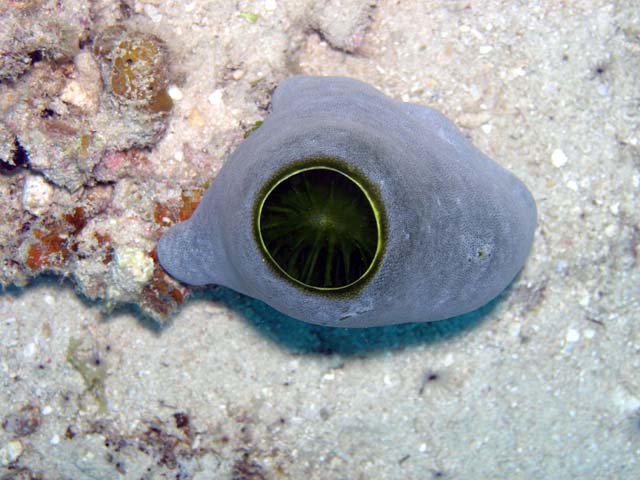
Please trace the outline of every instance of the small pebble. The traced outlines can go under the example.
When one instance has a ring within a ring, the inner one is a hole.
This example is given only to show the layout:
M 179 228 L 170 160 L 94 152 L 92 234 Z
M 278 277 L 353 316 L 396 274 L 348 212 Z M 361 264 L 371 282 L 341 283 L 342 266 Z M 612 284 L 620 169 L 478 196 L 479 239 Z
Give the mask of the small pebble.
M 195 127 L 202 127 L 206 125 L 205 119 L 202 113 L 197 108 L 193 108 L 187 117 L 187 120 L 190 126 Z
M 483 124 L 481 128 L 484 133 L 488 135 L 489 134 L 491 133 L 492 129 L 492 125 L 490 124 Z
M 81 83 L 75 80 L 70 80 L 65 87 L 61 94 L 61 100 L 66 103 L 71 104 L 87 112 L 94 112 L 97 107 L 94 96 L 86 89 L 85 89 Z
M 114 248 L 114 260 L 112 263 L 112 277 L 117 287 L 126 292 L 133 293 L 137 292 L 151 279 L 154 269 L 154 261 L 143 249 L 136 247 L 123 245 Z
M 217 106 L 222 104 L 223 92 L 221 89 L 217 89 L 209 95 L 208 100 L 211 105 Z
M 181 90 L 176 86 L 172 85 L 168 88 L 167 92 L 171 99 L 175 101 L 179 101 L 183 99 L 183 94 Z
M 6 466 L 16 461 L 23 452 L 23 446 L 18 440 L 14 440 L 9 442 L 0 449 L 0 465 Z
M 620 205 L 619 203 L 615 203 L 611 205 L 610 205 L 609 209 L 612 214 L 617 216 L 619 214 L 620 210 Z
M 49 443 L 52 445 L 56 445 L 60 443 L 60 439 L 59 435 L 56 434 L 52 436 Z
M 471 35 L 477 39 L 478 40 L 483 40 L 484 38 L 483 34 L 474 28 L 471 28 L 470 31 Z
M 521 331 L 521 324 L 519 323 L 515 323 L 511 325 L 509 329 L 510 335 L 514 337 L 518 337 L 520 335 Z
M 489 45 L 484 45 L 479 48 L 479 53 L 482 54 L 486 54 L 492 51 L 493 49 L 493 47 Z
M 162 19 L 162 14 L 161 14 L 156 6 L 149 4 L 145 4 L 144 7 L 144 11 L 147 16 L 155 23 L 159 23 Z
M 579 183 L 580 188 L 586 189 L 590 187 L 591 183 L 591 179 L 588 177 L 584 177 L 586 178 L 581 179 Z
M 23 354 L 25 358 L 30 358 L 34 355 L 36 351 L 36 347 L 35 343 L 31 342 L 26 345 L 25 346 L 23 350 Z
M 41 175 L 29 174 L 25 179 L 22 195 L 22 204 L 24 209 L 35 215 L 41 215 L 47 212 L 51 205 L 54 192 L 53 186 Z
M 555 149 L 552 153 L 551 158 L 552 164 L 555 166 L 553 167 L 560 168 L 567 164 L 568 159 L 565 153 L 560 149 Z
M 574 343 L 579 341 L 580 339 L 580 334 L 578 330 L 571 328 L 567 331 L 566 337 L 566 341 L 570 343 Z
M 326 381 L 333 381 L 335 378 L 335 374 L 332 372 L 331 372 L 323 375 L 322 379 Z
M 41 414 L 44 416 L 48 415 L 52 413 L 53 409 L 50 405 L 47 405 L 42 409 Z
M 618 233 L 618 229 L 617 225 L 613 224 L 611 224 L 606 227 L 604 231 L 605 235 L 609 238 L 611 238 L 615 237 Z

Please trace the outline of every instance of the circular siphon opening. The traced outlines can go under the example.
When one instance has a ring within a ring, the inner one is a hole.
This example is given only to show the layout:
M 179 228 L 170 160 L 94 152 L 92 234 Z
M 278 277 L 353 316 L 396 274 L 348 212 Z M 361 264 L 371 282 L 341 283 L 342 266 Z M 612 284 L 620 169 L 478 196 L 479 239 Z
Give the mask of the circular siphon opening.
M 278 181 L 265 195 L 258 213 L 258 231 L 263 250 L 278 268 L 291 279 L 307 287 L 320 290 L 339 290 L 350 286 L 364 278 L 370 273 L 381 250 L 381 230 L 379 213 L 366 190 L 352 177 L 336 169 L 328 167 L 310 167 L 293 172 Z

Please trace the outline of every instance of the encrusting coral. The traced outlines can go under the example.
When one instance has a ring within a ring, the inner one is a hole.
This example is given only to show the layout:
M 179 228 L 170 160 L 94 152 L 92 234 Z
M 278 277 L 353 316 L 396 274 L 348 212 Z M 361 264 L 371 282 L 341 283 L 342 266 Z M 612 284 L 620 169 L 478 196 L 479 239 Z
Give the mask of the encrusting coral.
M 142 150 L 155 144 L 164 134 L 172 109 L 172 102 L 166 91 L 170 80 L 169 53 L 164 42 L 158 37 L 124 25 L 106 27 L 87 42 L 86 33 L 65 45 L 65 54 L 46 54 L 38 61 L 4 75 L 5 81 L 0 81 L 0 191 L 5 201 L 0 232 L 0 283 L 22 285 L 41 273 L 53 273 L 74 279 L 79 290 L 87 296 L 106 300 L 107 307 L 130 301 L 138 304 L 155 318 L 161 319 L 186 297 L 188 290 L 169 278 L 158 266 L 153 246 L 163 222 L 154 223 L 152 211 L 158 203 L 151 201 L 121 206 L 125 190 L 139 190 L 137 182 L 127 182 L 125 176 L 146 177 L 142 172 L 150 167 Z M 29 23 L 28 12 L 18 9 L 12 12 L 15 22 Z M 21 42 L 30 41 L 23 34 L 12 44 L 16 49 L 8 57 L 19 58 Z M 181 210 L 180 204 L 164 206 L 167 211 Z M 52 25 L 61 20 L 51 11 Z M 46 46 L 55 40 L 48 37 L 40 42 Z M 145 216 L 151 220 L 148 224 L 141 221 Z

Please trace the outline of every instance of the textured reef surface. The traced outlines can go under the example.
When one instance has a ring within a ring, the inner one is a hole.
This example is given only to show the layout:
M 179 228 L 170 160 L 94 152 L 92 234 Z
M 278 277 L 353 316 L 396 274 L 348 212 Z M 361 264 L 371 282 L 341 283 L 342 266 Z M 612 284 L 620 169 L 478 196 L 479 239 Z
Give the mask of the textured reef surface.
M 0 0 L 0 283 L 0 479 L 102 479 L 260 480 L 524 478 L 640 479 L 640 303 L 640 11 L 635 0 L 591 0 L 515 2 L 488 0 L 237 0 Z M 447 115 L 473 144 L 525 182 L 537 201 L 538 221 L 532 251 L 520 275 L 498 300 L 473 313 L 449 320 L 361 329 L 329 328 L 292 320 L 260 302 L 222 287 L 197 291 L 173 281 L 158 267 L 154 248 L 163 233 L 191 216 L 202 195 L 249 131 L 268 116 L 274 89 L 290 76 L 299 75 L 352 77 L 365 81 L 397 101 L 427 105 Z M 137 308 L 107 310 L 125 302 L 139 307 L 162 324 L 141 319 Z
M 4 2 L 0 11 L 0 183 L 0 190 L 6 205 L 0 212 L 0 286 L 24 286 L 41 274 L 54 274 L 69 280 L 88 299 L 99 300 L 106 310 L 122 304 L 134 304 L 160 323 L 188 297 L 190 290 L 169 277 L 158 265 L 154 246 L 163 228 L 188 218 L 232 145 L 262 117 L 279 74 L 272 74 L 288 61 L 284 51 L 269 69 L 241 68 L 232 62 L 237 44 L 228 43 L 234 32 L 227 32 L 211 44 L 216 57 L 206 65 L 216 70 L 217 89 L 205 96 L 211 109 L 205 112 L 200 98 L 193 97 L 190 111 L 180 110 L 176 120 L 174 103 L 184 99 L 180 84 L 185 85 L 192 65 L 180 63 L 167 44 L 167 31 L 154 25 L 161 16 L 151 3 L 83 1 L 62 3 L 53 1 Z M 300 44 L 308 30 L 325 31 L 328 40 L 347 53 L 358 49 L 372 6 L 349 7 L 350 17 L 337 22 L 328 5 L 302 13 L 293 8 L 289 13 L 293 22 L 289 32 L 280 32 L 281 39 L 294 38 Z M 254 13 L 222 9 L 217 14 L 230 16 L 239 28 L 251 27 L 258 17 Z M 247 95 L 256 102 L 253 108 L 246 108 Z M 251 49 L 253 57 L 265 53 Z M 214 131 L 223 139 L 211 139 Z M 237 119 L 242 104 L 243 119 Z M 162 138 L 165 146 L 155 147 Z

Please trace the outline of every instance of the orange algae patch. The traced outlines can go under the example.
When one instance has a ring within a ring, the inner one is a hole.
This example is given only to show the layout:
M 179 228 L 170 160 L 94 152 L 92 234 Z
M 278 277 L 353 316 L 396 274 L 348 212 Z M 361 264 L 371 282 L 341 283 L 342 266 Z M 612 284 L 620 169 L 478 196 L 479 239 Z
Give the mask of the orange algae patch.
M 199 203 L 203 194 L 202 190 L 195 190 L 189 193 L 183 192 L 181 196 L 182 200 L 182 205 L 179 211 L 178 217 L 179 221 L 184 221 L 191 217 Z
M 103 77 L 108 84 L 113 95 L 120 103 L 130 105 L 153 114 L 165 114 L 173 108 L 173 102 L 167 91 L 167 87 L 169 80 L 169 57 L 165 43 L 159 38 L 153 35 L 137 31 L 129 31 L 122 24 L 106 28 L 95 40 L 93 47 L 93 54 L 103 61 Z
M 165 205 L 158 203 L 156 203 L 153 216 L 156 223 L 160 225 L 164 225 L 168 226 L 175 223 L 177 217 L 171 209 Z
M 156 249 L 148 254 L 154 261 L 155 267 L 151 281 L 142 289 L 142 295 L 145 302 L 152 310 L 162 315 L 168 315 L 177 306 L 184 302 L 188 293 L 188 289 L 174 280 L 162 270 L 158 263 Z
M 88 220 L 82 207 L 77 207 L 71 212 L 63 215 L 64 219 L 73 229 L 69 232 L 74 235 L 78 233 L 83 229 L 86 224 Z
M 121 41 L 115 49 L 112 66 L 111 87 L 114 94 L 129 100 L 144 102 L 150 112 L 165 112 L 170 111 L 173 105 L 164 85 L 165 81 L 164 72 L 166 56 L 158 39 L 151 36 L 141 36 Z
M 91 140 L 92 138 L 90 134 L 83 134 L 80 136 L 79 147 L 79 154 L 82 159 L 87 158 L 89 146 L 90 146 Z
M 51 232 L 38 230 L 34 231 L 34 237 L 40 241 L 29 246 L 27 252 L 26 265 L 34 271 L 42 267 L 62 267 L 70 254 L 67 244 L 67 237 L 64 235 L 55 231 Z
M 34 229 L 33 234 L 35 242 L 29 245 L 26 252 L 25 264 L 32 270 L 39 270 L 48 267 L 58 268 L 63 266 L 69 258 L 72 252 L 77 251 L 77 245 L 75 242 L 75 237 L 87 223 L 86 215 L 82 207 L 77 207 L 70 212 L 63 214 L 61 219 L 55 221 L 50 225 L 45 225 L 41 228 Z
M 154 248 L 149 254 L 154 261 L 155 267 L 151 281 L 142 289 L 142 296 L 147 307 L 159 314 L 165 316 L 171 313 L 176 307 L 184 302 L 190 290 L 172 278 L 164 272 L 158 263 L 157 252 Z M 193 213 L 197 207 L 203 195 L 202 188 L 182 192 L 180 204 L 166 204 L 156 203 L 154 208 L 153 217 L 155 223 L 161 226 L 169 226 L 175 223 L 187 220 Z
M 109 234 L 101 234 L 97 232 L 94 232 L 94 236 L 97 240 L 98 244 L 104 251 L 104 255 L 102 261 L 103 265 L 108 265 L 113 259 L 113 249 L 111 245 L 112 240 Z
M 154 221 L 159 225 L 165 226 L 169 226 L 175 223 L 184 221 L 191 217 L 191 216 L 197 207 L 203 195 L 203 190 L 199 189 L 196 189 L 191 191 L 182 192 L 181 197 L 181 202 L 179 206 L 175 207 L 164 204 L 156 203 L 153 214 Z

